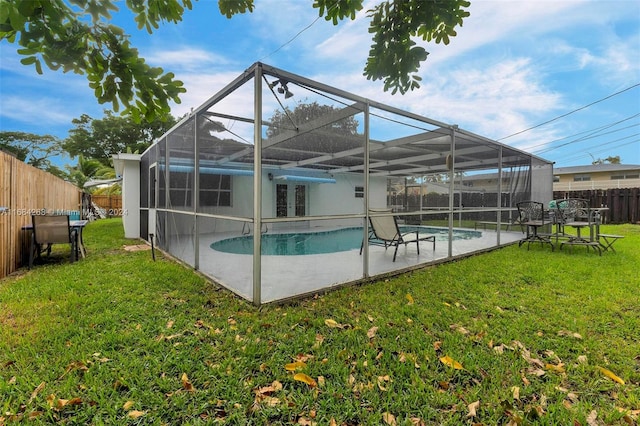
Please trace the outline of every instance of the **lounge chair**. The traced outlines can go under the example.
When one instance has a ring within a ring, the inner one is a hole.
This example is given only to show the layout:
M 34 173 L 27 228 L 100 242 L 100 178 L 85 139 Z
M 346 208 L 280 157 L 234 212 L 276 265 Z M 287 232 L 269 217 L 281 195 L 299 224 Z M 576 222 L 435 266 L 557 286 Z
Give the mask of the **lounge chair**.
M 391 247 L 395 247 L 393 261 L 395 262 L 397 255 L 398 247 L 402 244 L 406 245 L 415 242 L 417 249 L 417 253 L 420 254 L 420 241 L 431 241 L 435 251 L 435 236 L 420 235 L 418 230 L 402 233 L 398 225 L 397 217 L 388 215 L 386 216 L 369 216 L 370 227 L 368 239 L 368 244 L 373 245 L 380 245 L 386 248 Z M 369 213 L 390 213 L 391 209 L 383 209 L 375 210 L 371 209 Z M 364 240 L 361 246 L 360 255 L 364 246 Z
M 79 251 L 77 231 L 69 225 L 69 216 L 63 215 L 34 215 L 32 218 L 32 231 L 29 258 L 29 270 L 33 265 L 34 255 L 40 256 L 42 252 L 46 250 L 48 256 L 51 251 L 51 245 L 60 243 L 65 244 L 70 244 L 71 248 L 71 260 L 72 262 L 78 259 L 78 251 Z

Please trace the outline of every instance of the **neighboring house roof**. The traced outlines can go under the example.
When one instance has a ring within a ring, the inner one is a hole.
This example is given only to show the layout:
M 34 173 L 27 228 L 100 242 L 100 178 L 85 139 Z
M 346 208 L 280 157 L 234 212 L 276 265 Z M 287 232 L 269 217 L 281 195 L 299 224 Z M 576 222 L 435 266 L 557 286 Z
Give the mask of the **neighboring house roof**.
M 554 175 L 571 174 L 587 173 L 602 172 L 616 172 L 634 170 L 640 170 L 640 165 L 607 164 L 599 164 L 595 165 L 574 166 L 568 167 L 554 167 Z

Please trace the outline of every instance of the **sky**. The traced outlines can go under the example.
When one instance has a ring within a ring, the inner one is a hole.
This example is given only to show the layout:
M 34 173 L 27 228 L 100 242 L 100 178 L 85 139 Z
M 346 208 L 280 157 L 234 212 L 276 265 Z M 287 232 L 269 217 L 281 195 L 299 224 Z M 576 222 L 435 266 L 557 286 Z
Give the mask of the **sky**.
M 369 81 L 362 75 L 371 43 L 366 12 L 377 1 L 367 0 L 361 14 L 336 26 L 319 17 L 310 0 L 255 0 L 254 12 L 227 19 L 219 13 L 215 0 L 198 0 L 178 24 L 165 23 L 151 34 L 138 30 L 124 2 L 119 2 L 120 11 L 113 16 L 113 23 L 123 27 L 148 64 L 173 72 L 187 90 L 179 104 L 172 104 L 172 114 L 178 118 L 204 102 L 250 66 L 259 61 L 334 87 L 461 128 L 553 161 L 556 167 L 587 165 L 596 160 L 618 155 L 622 163 L 640 165 L 640 0 L 519 0 L 471 0 L 470 15 L 448 46 L 417 40 L 430 54 L 420 68 L 421 88 L 402 95 L 383 91 L 383 81 Z M 98 120 L 110 106 L 98 104 L 84 76 L 45 69 L 43 76 L 21 63 L 14 44 L 0 41 L 0 131 L 19 131 L 66 138 L 74 120 L 85 113 Z M 60 163 L 75 164 L 75 159 L 63 158 Z

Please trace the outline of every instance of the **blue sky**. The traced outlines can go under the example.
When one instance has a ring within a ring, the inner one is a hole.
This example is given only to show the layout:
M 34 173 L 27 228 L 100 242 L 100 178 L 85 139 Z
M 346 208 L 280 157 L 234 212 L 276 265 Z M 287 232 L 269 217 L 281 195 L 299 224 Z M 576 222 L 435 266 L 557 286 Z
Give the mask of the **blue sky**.
M 369 48 L 368 20 L 363 12 L 353 21 L 346 21 L 337 26 L 318 18 L 310 0 L 256 0 L 255 12 L 228 19 L 221 15 L 214 0 L 199 0 L 179 24 L 165 24 L 152 34 L 137 29 L 123 2 L 113 20 L 131 35 L 131 40 L 150 64 L 175 73 L 188 90 L 171 112 L 177 117 L 198 106 L 257 60 L 356 94 L 441 121 L 531 152 L 556 163 L 556 167 L 590 164 L 592 159 L 620 155 L 623 164 L 640 164 L 640 0 L 571 1 L 472 1 L 469 17 L 448 46 L 423 43 L 430 54 L 419 72 L 424 80 L 421 89 L 403 95 L 384 92 L 382 81 L 368 81 L 362 74 Z M 50 134 L 64 138 L 72 127 L 71 120 L 85 113 L 100 119 L 108 105 L 98 105 L 84 76 L 44 70 L 44 76 L 20 64 L 15 45 L 2 41 L 0 45 L 0 130 Z

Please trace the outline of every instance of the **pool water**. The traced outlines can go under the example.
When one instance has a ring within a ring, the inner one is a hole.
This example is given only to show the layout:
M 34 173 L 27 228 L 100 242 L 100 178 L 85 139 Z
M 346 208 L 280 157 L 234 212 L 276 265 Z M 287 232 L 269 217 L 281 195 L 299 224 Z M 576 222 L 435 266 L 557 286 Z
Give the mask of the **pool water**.
M 261 240 L 261 255 L 303 255 L 332 253 L 360 249 L 362 241 L 363 229 L 358 227 L 354 227 L 327 231 L 301 233 L 263 234 Z M 253 255 L 253 235 L 239 236 L 215 242 L 209 246 L 214 250 L 227 253 Z M 437 241 L 448 241 L 448 229 L 444 228 L 408 226 L 410 227 L 400 227 L 401 232 L 410 232 L 419 229 L 421 234 L 435 235 Z M 453 230 L 453 240 L 480 238 L 482 234 L 480 231 L 467 230 Z

